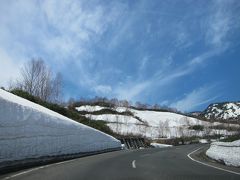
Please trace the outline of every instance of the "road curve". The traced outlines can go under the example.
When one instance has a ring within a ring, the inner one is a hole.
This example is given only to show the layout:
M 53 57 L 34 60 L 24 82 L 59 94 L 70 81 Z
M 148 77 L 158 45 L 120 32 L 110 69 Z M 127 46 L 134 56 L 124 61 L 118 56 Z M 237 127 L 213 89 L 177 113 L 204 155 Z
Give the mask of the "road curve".
M 240 179 L 239 175 L 234 174 L 203 165 L 193 161 L 186 156 L 201 145 L 186 145 L 188 146 L 183 146 L 161 149 L 149 149 L 129 151 L 121 151 L 108 153 L 97 155 L 76 159 L 70 161 L 53 164 L 10 174 L 0 177 L 2 179 L 25 180 L 82 180 L 94 179 L 105 180 L 121 180 L 125 179 L 148 180 L 189 180 L 187 179 L 196 180 L 214 180 L 212 179 L 223 180 L 225 179 L 230 180 Z

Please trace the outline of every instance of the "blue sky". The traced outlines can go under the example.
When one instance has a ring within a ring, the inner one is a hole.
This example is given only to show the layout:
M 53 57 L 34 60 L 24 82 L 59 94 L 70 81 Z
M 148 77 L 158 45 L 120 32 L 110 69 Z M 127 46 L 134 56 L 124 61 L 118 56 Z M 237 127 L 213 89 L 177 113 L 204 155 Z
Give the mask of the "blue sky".
M 95 0 L 86 1 L 68 0 L 62 1 L 54 0 L 44 1 L 30 0 L 10 1 L 0 1 L 0 85 L 7 87 L 10 80 L 19 77 L 19 69 L 26 62 L 32 58 L 41 57 L 55 72 L 60 71 L 64 79 L 64 91 L 65 99 L 72 97 L 77 98 L 81 97 L 90 98 L 96 96 L 114 97 L 152 104 L 157 103 L 177 108 L 182 111 L 202 110 L 210 103 L 215 102 L 240 100 L 240 70 L 240 0 L 195 0 L 191 1 L 175 0 L 147 0 L 143 1 L 137 0 L 113 0 L 109 1 Z

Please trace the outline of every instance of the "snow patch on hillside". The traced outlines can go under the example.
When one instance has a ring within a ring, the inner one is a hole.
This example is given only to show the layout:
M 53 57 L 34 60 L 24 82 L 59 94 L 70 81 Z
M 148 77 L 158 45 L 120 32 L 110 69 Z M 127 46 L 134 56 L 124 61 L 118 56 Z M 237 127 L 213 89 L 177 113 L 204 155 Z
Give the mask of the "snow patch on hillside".
M 224 162 L 226 165 L 240 167 L 240 140 L 236 140 L 238 141 L 230 142 L 216 142 L 212 143 L 209 149 L 207 150 L 206 155 L 213 159 L 218 160 L 216 161 Z
M 86 105 L 84 106 L 77 107 L 75 108 L 77 111 L 81 111 L 92 112 L 99 111 L 106 108 L 107 107 L 98 106 L 94 106 Z
M 159 126 L 159 123 L 164 123 L 168 122 L 169 127 L 187 126 L 200 125 L 209 125 L 209 123 L 204 121 L 201 121 L 195 118 L 193 118 L 178 114 L 169 112 L 165 112 L 149 111 L 131 110 L 133 113 L 144 121 L 148 122 L 149 125 L 154 126 Z
M 48 109 L 0 89 L 0 158 L 0 162 L 19 160 L 30 158 L 36 158 L 44 156 L 51 156 L 96 151 L 113 148 L 121 148 L 121 143 L 113 137 L 94 129 L 74 121 Z
M 111 114 L 107 114 L 95 115 L 91 114 L 91 110 L 85 116 L 93 120 L 101 120 L 106 122 L 110 129 L 119 134 L 126 135 L 132 134 L 135 135 L 139 135 L 154 139 L 161 137 L 166 137 L 170 138 L 170 137 L 193 136 L 204 136 L 205 133 L 212 134 L 218 134 L 229 135 L 234 133 L 224 130 L 212 129 L 208 129 L 209 132 L 201 131 L 196 131 L 188 128 L 191 126 L 200 125 L 205 127 L 222 125 L 227 126 L 235 127 L 239 126 L 230 124 L 226 125 L 224 123 L 214 122 L 212 123 L 183 115 L 171 112 L 164 112 L 148 110 L 137 110 L 132 108 L 120 107 L 110 108 L 110 109 L 114 110 L 120 113 L 129 111 L 134 115 Z M 82 106 L 82 109 L 88 110 L 87 106 Z M 109 109 L 109 107 L 105 107 L 105 109 Z
M 154 139 L 160 137 L 160 136 L 165 137 L 173 137 L 188 136 L 197 135 L 202 136 L 204 132 L 196 132 L 193 130 L 189 130 L 188 127 L 194 125 L 198 124 L 203 125 L 209 125 L 209 123 L 194 118 L 190 118 L 185 116 L 168 112 L 143 111 L 131 109 L 127 109 L 130 111 L 136 116 L 140 118 L 142 121 L 132 116 L 122 115 L 110 114 L 94 115 L 88 114 L 84 116 L 94 120 L 101 120 L 106 121 L 111 130 L 117 133 L 125 135 L 130 134 L 145 136 Z M 124 112 L 124 108 L 116 109 Z
M 123 115 L 114 114 L 110 114 L 94 115 L 89 114 L 85 115 L 85 116 L 91 119 L 97 120 L 101 120 L 112 123 L 114 122 L 117 123 L 121 123 L 130 124 L 128 123 L 137 124 L 142 124 L 142 122 L 135 118 L 131 116 Z

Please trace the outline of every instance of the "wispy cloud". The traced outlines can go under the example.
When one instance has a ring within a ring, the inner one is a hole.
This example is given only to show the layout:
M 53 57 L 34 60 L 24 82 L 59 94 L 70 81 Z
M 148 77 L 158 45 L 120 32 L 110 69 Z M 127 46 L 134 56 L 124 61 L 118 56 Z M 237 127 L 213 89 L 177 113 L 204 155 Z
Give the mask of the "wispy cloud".
M 163 90 L 170 89 L 173 97 L 179 96 L 174 91 L 181 81 L 188 81 L 190 76 L 202 69 L 208 68 L 208 63 L 228 51 L 232 44 L 230 37 L 240 24 L 237 20 L 239 16 L 238 8 L 234 8 L 237 1 L 210 1 L 207 8 L 201 2 L 194 4 L 175 1 L 171 3 L 165 3 L 161 1 L 142 2 L 128 1 L 77 1 L 73 0 L 65 1 L 52 0 L 48 1 L 27 1 L 13 1 L 1 2 L 0 9 L 0 52 L 1 64 L 7 67 L 0 71 L 1 81 L 6 81 L 10 75 L 4 69 L 8 69 L 12 76 L 17 77 L 17 71 L 23 63 L 33 57 L 42 57 L 54 70 L 62 72 L 68 86 L 84 93 L 75 96 L 93 96 L 98 95 L 110 97 L 118 97 L 123 99 L 148 101 L 149 96 L 161 97 L 157 100 L 166 100 L 170 105 L 172 98 L 162 97 Z M 188 88 L 188 91 L 202 85 L 200 81 L 194 83 L 193 87 Z
M 150 81 L 146 81 L 144 82 L 136 83 L 127 85 L 128 87 L 127 89 L 125 84 L 124 87 L 121 86 L 117 88 L 116 89 L 114 93 L 116 94 L 119 99 L 126 99 L 134 101 L 138 100 L 135 98 L 145 91 L 151 84 L 151 82 Z
M 216 49 L 210 50 L 204 53 L 197 56 L 186 62 L 186 63 L 176 67 L 170 67 L 171 63 L 167 66 L 163 66 L 163 69 L 158 71 L 151 77 L 138 82 L 135 81 L 129 82 L 124 86 L 118 87 L 115 93 L 118 97 L 122 98 L 124 97 L 131 100 L 136 100 L 142 97 L 144 97 L 140 95 L 147 91 L 151 91 L 152 89 L 156 88 L 160 89 L 165 86 L 170 86 L 168 85 L 175 86 L 174 82 L 178 80 L 180 78 L 188 75 L 195 72 L 195 70 L 199 69 L 200 65 L 213 58 L 225 51 L 226 47 L 221 49 Z
M 143 80 L 137 83 L 135 82 L 132 83 L 132 88 L 135 93 L 129 93 L 132 95 L 128 98 L 133 98 L 140 97 L 144 91 L 148 91 L 154 88 L 154 86 L 160 88 L 167 85 L 172 84 L 174 87 L 174 82 L 178 79 L 193 73 L 200 68 L 205 68 L 200 65 L 206 65 L 209 60 L 213 60 L 217 57 L 225 52 L 229 47 L 229 42 L 227 41 L 227 37 L 229 32 L 233 27 L 233 21 L 236 22 L 233 16 L 229 10 L 233 4 L 233 2 L 221 1 L 217 1 L 213 3 L 210 9 L 210 16 L 204 20 L 205 24 L 204 29 L 203 29 L 206 36 L 206 42 L 212 46 L 204 51 L 203 51 L 194 57 L 179 65 L 175 67 L 170 63 L 171 66 L 162 66 L 152 77 Z M 187 32 L 186 27 L 184 29 L 182 22 L 177 24 L 177 29 L 173 29 L 176 31 L 176 47 L 185 48 L 193 45 L 192 41 L 193 37 Z M 175 49 L 174 48 L 173 50 L 168 52 L 171 61 L 177 62 L 179 58 L 170 54 L 175 54 Z M 139 67 L 140 70 L 144 68 L 146 63 L 146 58 L 143 58 Z M 125 94 L 125 89 L 121 88 L 120 94 Z M 195 91 L 188 97 L 190 98 L 196 95 Z M 128 89 L 129 85 L 125 87 Z
M 0 68 L 0 86 L 2 86 L 6 88 L 9 86 L 9 82 L 12 80 L 14 80 L 19 77 L 19 63 L 21 62 L 20 58 L 18 62 L 17 62 L 10 57 L 4 50 L 0 48 L 0 59 L 1 63 Z
M 72 0 L 66 1 L 50 0 L 52 1 L 41 1 L 41 4 L 37 1 L 14 1 L 7 3 L 1 2 L 0 21 L 0 47 L 6 55 L 15 53 L 12 62 L 20 62 L 13 65 L 15 66 L 8 66 L 13 72 L 21 66 L 23 62 L 28 60 L 33 57 L 42 57 L 46 62 L 59 71 L 62 71 L 65 77 L 70 81 L 78 77 L 81 79 L 80 83 L 75 80 L 75 84 L 79 86 L 83 85 L 86 87 L 97 88 L 99 83 L 95 79 L 99 79 L 97 73 L 92 73 L 88 68 L 91 63 L 86 61 L 94 55 L 92 49 L 98 42 L 109 26 L 115 23 L 115 20 L 119 18 L 122 10 L 118 2 L 113 2 L 108 4 L 94 3 L 94 5 L 87 1 L 76 1 Z M 71 72 L 66 65 L 74 65 L 76 66 L 72 69 L 77 69 L 74 74 L 68 74 L 64 72 Z M 19 59 L 26 59 L 23 61 L 19 61 Z M 8 74 L 7 72 L 4 77 Z
M 144 56 L 140 61 L 139 68 L 139 70 L 142 74 L 142 72 L 145 68 L 148 62 L 150 57 L 148 56 Z
M 229 43 L 226 39 L 230 32 L 236 24 L 237 20 L 235 16 L 231 11 L 233 7 L 234 7 L 236 2 L 231 0 L 227 1 L 221 0 L 220 0 L 213 1 L 213 4 L 210 10 L 212 13 L 205 23 L 207 29 L 206 34 L 206 38 L 205 38 L 207 43 L 216 47 L 222 47 L 220 46 L 227 44 L 225 43 Z
M 185 97 L 170 104 L 170 106 L 184 112 L 194 110 L 200 106 L 211 102 L 212 101 L 216 99 L 221 96 L 218 94 L 213 94 L 212 91 L 213 90 L 215 89 L 215 85 L 210 85 L 212 86 L 204 86 L 194 90 L 186 95 Z
M 197 68 L 195 67 L 204 63 L 208 60 L 212 58 L 213 57 L 220 55 L 222 53 L 227 50 L 228 46 L 221 46 L 223 47 L 214 48 L 207 51 L 198 56 L 195 57 L 188 62 L 187 66 L 190 68 Z
M 226 42 L 226 37 L 231 29 L 230 24 L 231 14 L 224 11 L 224 3 L 217 1 L 212 3 L 212 7 L 210 9 L 210 15 L 205 17 L 202 21 L 203 21 L 205 25 L 203 29 L 203 34 L 205 34 L 207 43 L 213 46 L 207 48 L 207 50 L 202 50 L 202 52 L 198 52 L 193 58 L 187 58 L 190 60 L 184 61 L 179 66 L 174 66 L 173 62 L 179 61 L 178 57 L 174 56 L 179 49 L 173 49 L 167 52 L 170 58 L 166 62 L 171 62 L 165 66 L 162 64 L 158 70 L 154 73 L 152 77 L 147 78 L 140 80 L 136 78 L 138 81 L 127 82 L 125 87 L 117 88 L 116 94 L 121 97 L 127 97 L 132 100 L 137 99 L 142 97 L 143 98 L 142 94 L 147 91 L 150 91 L 156 87 L 160 89 L 166 85 L 170 85 L 174 86 L 176 80 L 182 77 L 187 76 L 193 73 L 200 68 L 206 67 L 201 65 L 207 65 L 209 60 L 213 60 L 220 55 L 225 52 L 229 47 L 229 43 Z M 192 34 L 188 31 L 188 27 L 186 27 L 186 24 L 181 21 L 176 23 L 174 31 L 176 36 L 175 45 L 178 48 L 186 48 L 194 45 L 194 38 Z M 152 57 L 148 56 L 148 58 L 145 57 L 140 61 L 139 70 L 143 71 L 146 66 L 146 62 L 151 60 Z M 123 32 L 126 33 L 125 28 L 123 28 Z M 131 93 L 126 93 L 131 89 Z M 140 9 L 139 12 L 144 11 Z M 181 19 L 178 17 L 179 21 Z
M 104 95 L 109 94 L 113 91 L 112 90 L 111 86 L 107 85 L 98 85 L 94 87 L 94 91 L 95 90 L 97 94 Z

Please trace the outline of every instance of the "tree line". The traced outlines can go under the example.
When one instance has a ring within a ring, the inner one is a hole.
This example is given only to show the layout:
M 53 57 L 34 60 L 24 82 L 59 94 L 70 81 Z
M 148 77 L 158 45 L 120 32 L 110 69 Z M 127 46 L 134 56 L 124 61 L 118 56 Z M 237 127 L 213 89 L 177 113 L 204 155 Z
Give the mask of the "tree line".
M 69 106 L 69 107 L 73 108 L 86 105 L 95 106 L 101 106 L 113 108 L 118 107 L 122 107 L 139 109 L 150 110 L 155 110 L 170 112 L 176 112 L 180 113 L 177 109 L 164 106 L 157 104 L 152 105 L 145 103 L 140 102 L 138 101 L 134 103 L 132 101 L 126 100 L 120 100 L 116 98 L 111 98 L 103 97 L 95 96 L 97 97 L 86 99 L 88 98 L 82 98 L 78 99 L 70 98 L 67 103 Z

